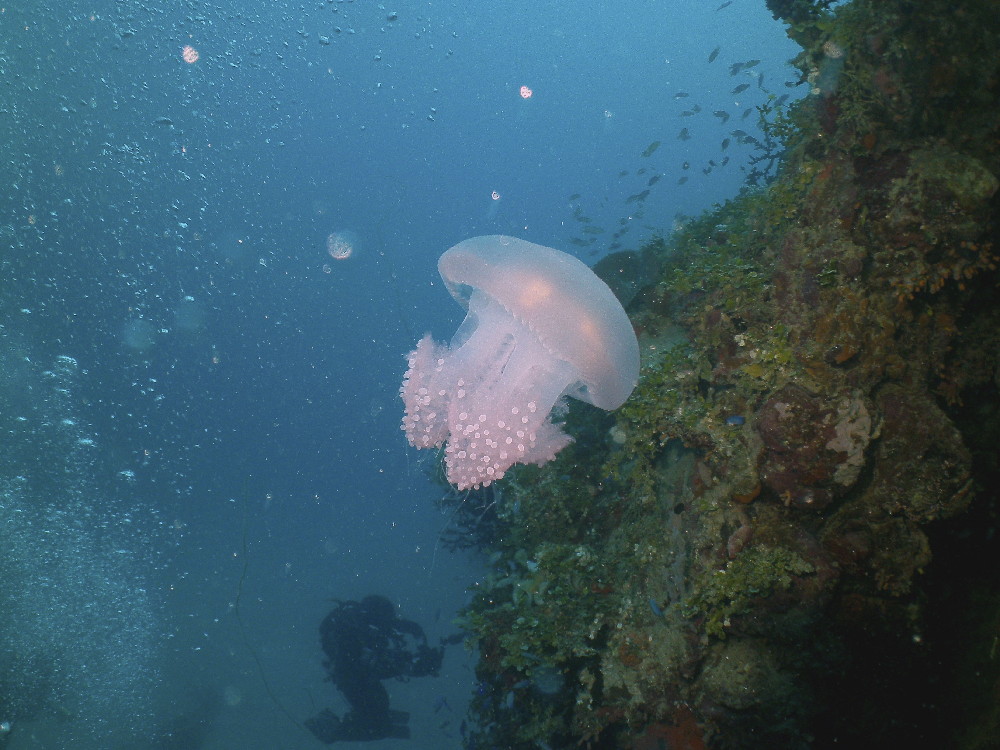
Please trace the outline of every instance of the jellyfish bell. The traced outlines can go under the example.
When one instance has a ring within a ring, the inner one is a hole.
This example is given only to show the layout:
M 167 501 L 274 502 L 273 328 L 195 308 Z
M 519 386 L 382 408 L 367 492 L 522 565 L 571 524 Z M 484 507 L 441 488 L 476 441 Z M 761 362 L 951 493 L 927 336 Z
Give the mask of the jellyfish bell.
M 358 250 L 360 243 L 360 239 L 357 233 L 352 230 L 346 229 L 333 232 L 329 234 L 326 240 L 326 248 L 330 257 L 339 261 L 348 259 Z
M 448 346 L 426 335 L 408 357 L 409 367 L 400 390 L 406 410 L 402 426 L 410 443 L 418 448 L 444 446 L 447 479 L 461 489 L 483 487 L 500 478 L 515 463 L 544 465 L 572 440 L 551 418 L 565 397 L 576 398 L 608 411 L 618 408 L 628 397 L 639 379 L 639 346 L 626 312 L 606 284 L 583 263 L 567 253 L 511 237 L 495 235 L 468 239 L 448 250 L 439 260 L 438 269 L 450 293 L 468 312 Z

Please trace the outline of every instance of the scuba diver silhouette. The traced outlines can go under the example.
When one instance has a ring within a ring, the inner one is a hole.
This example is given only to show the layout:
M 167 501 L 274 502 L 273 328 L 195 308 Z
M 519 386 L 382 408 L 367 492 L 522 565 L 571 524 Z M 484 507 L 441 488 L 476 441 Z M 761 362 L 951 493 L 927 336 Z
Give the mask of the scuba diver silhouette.
M 443 646 L 429 648 L 423 629 L 414 622 L 397 617 L 394 606 L 386 597 L 371 595 L 360 601 L 340 601 L 320 624 L 320 635 L 328 677 L 338 688 L 350 705 L 350 709 L 340 718 L 329 707 L 305 722 L 306 727 L 323 743 L 330 744 L 339 741 L 363 741 L 387 738 L 409 739 L 408 713 L 389 709 L 389 696 L 381 680 L 437 675 L 443 659 Z

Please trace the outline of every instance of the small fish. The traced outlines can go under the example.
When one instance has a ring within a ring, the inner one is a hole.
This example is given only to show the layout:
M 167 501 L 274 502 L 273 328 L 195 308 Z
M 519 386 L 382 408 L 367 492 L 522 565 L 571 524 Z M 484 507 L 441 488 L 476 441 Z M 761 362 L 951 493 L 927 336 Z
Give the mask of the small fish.
M 654 141 L 646 147 L 646 149 L 641 153 L 641 157 L 648 157 L 652 155 L 659 147 L 661 143 L 660 141 Z
M 573 238 L 569 241 L 573 244 L 578 246 L 585 247 L 589 246 L 588 242 L 579 238 Z
M 721 162 L 720 166 L 724 166 L 729 163 L 730 159 L 730 157 L 726 155 Z
M 618 173 L 619 178 L 620 178 L 628 175 L 628 171 L 627 170 L 623 170 Z
M 735 95 L 747 90 L 750 86 L 750 83 L 744 83 L 735 87 L 730 93 Z
M 679 140 L 685 141 L 690 139 L 691 137 L 687 128 L 683 128 L 677 136 Z
M 764 78 L 764 74 L 763 72 L 758 75 L 757 80 L 757 84 L 758 88 L 763 88 Z
M 646 167 L 642 167 L 636 171 L 636 175 L 642 175 L 646 173 L 647 172 L 647 168 Z
M 712 51 L 708 57 L 708 63 L 712 63 L 718 56 L 721 50 L 721 45 Z
M 702 170 L 703 174 L 708 175 L 711 173 L 712 169 L 711 167 L 707 167 Z
M 592 219 L 588 216 L 580 215 L 576 215 L 575 217 L 577 221 L 584 223 L 590 223 Z
M 691 95 L 687 92 L 680 91 L 675 94 L 674 97 L 676 99 L 688 97 Z
M 713 160 L 709 160 L 709 165 L 714 168 L 714 167 L 718 166 L 717 163 Z
M 687 171 L 690 167 L 690 162 L 686 161 L 682 163 L 682 169 Z
M 752 108 L 748 108 L 741 114 L 741 119 L 747 119 L 752 112 L 753 112 L 753 108 L 751 107 Z
M 648 189 L 639 193 L 631 195 L 626 198 L 625 203 L 641 202 L 649 195 L 650 191 Z
M 752 59 L 744 63 L 744 68 L 750 68 L 754 67 L 762 61 L 758 59 Z
M 730 67 L 729 72 L 730 76 L 734 76 L 743 69 L 745 63 L 739 62 L 733 63 Z
M 677 183 L 678 185 L 682 185 L 686 183 L 688 181 L 688 177 L 689 176 L 685 175 L 680 177 Z
M 165 117 L 159 117 L 154 120 L 155 124 L 161 125 L 172 126 L 173 122 L 170 118 L 163 116 Z
M 735 137 L 740 138 L 747 136 L 747 134 L 745 131 L 737 129 L 738 130 L 731 131 L 731 135 Z
M 688 110 L 683 112 L 682 112 L 680 116 L 685 117 L 687 117 L 692 116 L 696 114 L 696 112 L 692 110 Z
M 662 609 L 657 602 L 653 598 L 649 598 L 648 602 L 651 610 L 653 614 L 657 617 L 662 617 L 664 613 Z
M 775 106 L 780 106 L 784 104 L 789 98 L 789 94 L 784 94 L 778 98 L 775 102 Z
M 600 234 L 604 233 L 605 229 L 595 226 L 587 226 L 582 229 L 582 233 L 592 235 L 596 234 Z
M 731 142 L 731 138 L 725 138 L 721 143 L 721 150 L 726 150 L 729 146 Z
M 730 117 L 728 113 L 724 111 L 719 110 L 713 112 L 713 115 L 721 119 L 722 123 L 726 123 Z
M 661 179 L 662 175 L 656 174 L 649 178 L 647 182 L 647 186 L 651 186 L 655 184 Z
M 575 201 L 581 198 L 581 194 L 577 193 L 575 193 L 570 196 L 568 200 L 571 201 Z
M 714 10 L 717 12 L 731 5 L 733 1 L 734 0 L 727 0 L 727 1 L 723 3 L 718 7 Z
M 745 424 L 745 417 L 741 415 L 729 415 L 725 421 L 726 425 L 731 426 L 741 426 Z

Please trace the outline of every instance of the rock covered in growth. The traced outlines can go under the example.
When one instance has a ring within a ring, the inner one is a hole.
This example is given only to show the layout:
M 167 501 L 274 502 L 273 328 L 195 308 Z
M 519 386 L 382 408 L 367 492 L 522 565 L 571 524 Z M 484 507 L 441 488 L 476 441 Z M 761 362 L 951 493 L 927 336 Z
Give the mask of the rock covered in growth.
M 827 397 L 811 394 L 798 385 L 789 384 L 772 395 L 758 412 L 757 427 L 765 445 L 760 472 L 762 482 L 786 505 L 799 508 L 822 509 L 854 484 L 866 460 L 866 450 L 877 432 L 869 406 L 859 393 L 846 391 Z
M 629 309 L 645 356 L 642 379 L 612 427 L 604 420 L 574 431 L 577 440 L 552 467 L 517 474 L 509 489 L 510 522 L 494 576 L 468 611 L 484 652 L 477 674 L 488 688 L 474 703 L 481 722 L 474 747 L 586 744 L 610 748 L 650 747 L 660 740 L 715 748 L 935 746 L 980 750 L 996 732 L 996 717 L 980 705 L 1000 684 L 1000 663 L 989 658 L 996 613 L 1000 607 L 1000 568 L 994 564 L 1000 478 L 1000 325 L 998 257 L 1000 174 L 1000 19 L 988 3 L 927 0 L 916 14 L 903 0 L 855 0 L 835 8 L 804 0 L 770 7 L 795 23 L 803 79 L 826 59 L 838 60 L 839 80 L 802 100 L 778 122 L 788 147 L 783 174 L 765 190 L 750 191 L 676 231 L 650 284 L 628 280 L 636 296 Z M 509 688 L 528 683 L 536 663 L 558 669 L 572 689 L 556 701 Z M 967 663 L 976 667 L 951 679 L 952 668 Z

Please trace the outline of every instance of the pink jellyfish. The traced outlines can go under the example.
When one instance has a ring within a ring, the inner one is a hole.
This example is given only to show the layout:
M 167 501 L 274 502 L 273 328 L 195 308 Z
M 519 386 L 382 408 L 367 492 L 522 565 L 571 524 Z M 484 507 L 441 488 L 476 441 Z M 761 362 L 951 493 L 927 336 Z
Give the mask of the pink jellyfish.
M 468 312 L 448 346 L 435 342 L 428 333 L 408 356 L 408 367 L 400 392 L 406 408 L 402 426 L 410 443 L 417 448 L 444 447 L 447 477 L 458 489 L 477 488 L 498 480 L 515 463 L 540 465 L 552 459 L 572 440 L 550 416 L 566 395 L 608 410 L 617 409 L 629 396 L 638 380 L 639 352 L 636 336 L 626 313 L 607 285 L 579 260 L 563 252 L 511 237 L 496 235 L 467 239 L 445 252 L 438 262 L 439 272 L 452 295 Z

